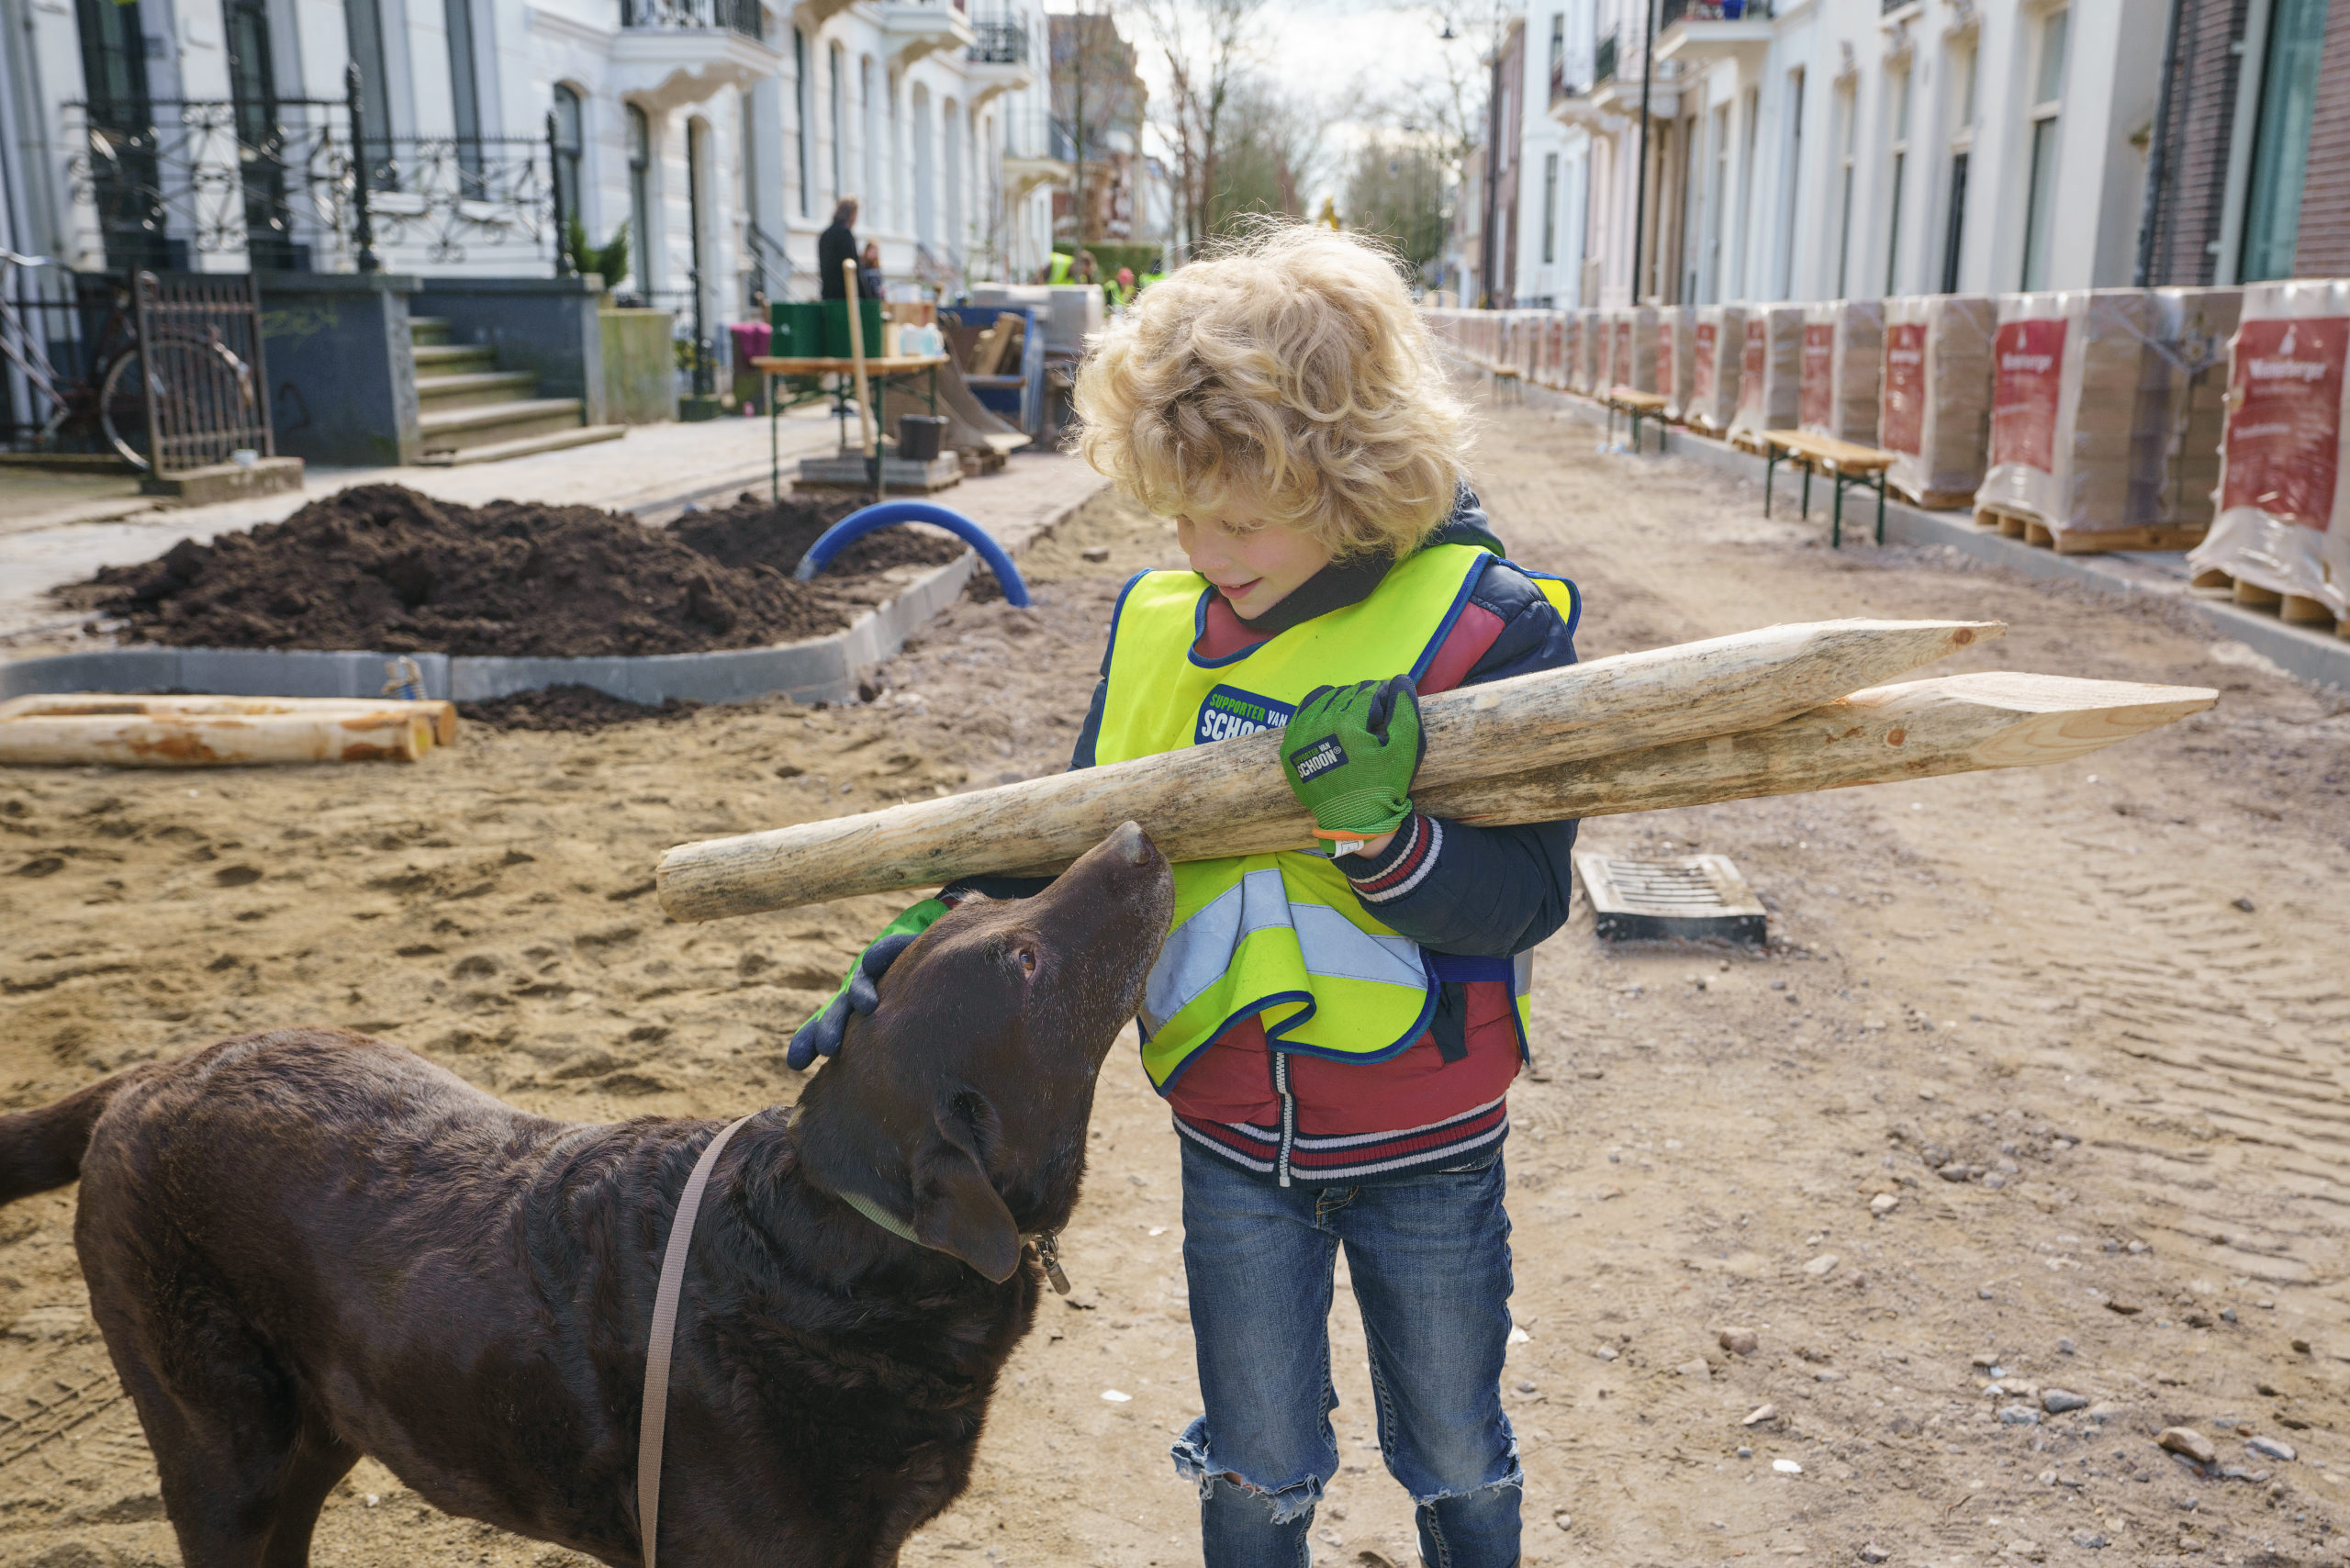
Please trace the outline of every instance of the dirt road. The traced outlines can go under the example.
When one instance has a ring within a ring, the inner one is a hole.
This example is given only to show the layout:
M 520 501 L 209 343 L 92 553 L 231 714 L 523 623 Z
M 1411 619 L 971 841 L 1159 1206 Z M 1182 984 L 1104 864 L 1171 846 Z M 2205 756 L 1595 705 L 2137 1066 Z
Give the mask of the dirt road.
M 1497 410 L 1487 429 L 1478 482 L 1518 555 L 1583 584 L 1586 657 L 1785 621 L 1858 614 L 2000 618 L 2011 632 L 1955 665 L 2219 686 L 2218 710 L 2081 764 L 1593 823 L 1585 845 L 1628 855 L 1701 848 L 1732 855 L 1775 910 L 1770 953 L 1603 949 L 1584 912 L 1538 956 L 1537 1071 L 1514 1091 L 1510 1167 L 1520 1327 L 1505 1390 L 1528 1470 L 1528 1562 L 1634 1565 L 1766 1560 L 1907 1564 L 2331 1562 L 2350 1508 L 2350 1329 L 2342 1223 L 2350 1202 L 2349 716 L 2330 700 L 2143 612 L 2027 584 L 1932 553 L 1823 548 L 1820 527 L 1762 521 L 1754 491 L 1693 465 L 1595 454 L 1590 428 L 1534 411 Z M 669 843 L 1057 768 L 1075 734 L 1117 583 L 1174 553 L 1164 525 L 1097 506 L 1031 554 L 1040 608 L 963 604 L 896 664 L 873 706 L 814 713 L 776 701 L 583 734 L 473 734 L 420 767 L 192 775 L 0 772 L 0 1099 L 33 1104 L 119 1065 L 253 1027 L 318 1020 L 364 1027 L 424 1050 L 521 1105 L 572 1117 L 727 1113 L 795 1093 L 782 1043 L 893 901 L 875 899 L 692 929 L 667 924 L 647 897 L 650 862 Z M 1064 1245 L 1077 1286 L 1012 1362 L 969 1495 L 910 1545 L 912 1565 L 1195 1562 L 1192 1502 L 1165 1450 L 1194 1408 L 1173 1137 L 1128 1053 L 1105 1071 L 1086 1202 Z M 175 1560 L 138 1428 L 106 1371 L 72 1258 L 70 1192 L 0 1212 L 0 1563 L 85 1568 Z M 365 1568 L 473 1562 L 564 1568 L 570 1556 L 437 1515 L 369 1462 L 328 1507 L 318 1560 Z M 1316 1527 L 1319 1562 L 1410 1561 L 1407 1504 L 1378 1465 L 1357 1315 L 1342 1291 L 1335 1317 L 1344 1465 Z M 2174 1423 L 2199 1428 L 2239 1479 L 2195 1476 L 2152 1439 Z M 2293 1461 L 2247 1452 L 2249 1437 L 2283 1439 Z

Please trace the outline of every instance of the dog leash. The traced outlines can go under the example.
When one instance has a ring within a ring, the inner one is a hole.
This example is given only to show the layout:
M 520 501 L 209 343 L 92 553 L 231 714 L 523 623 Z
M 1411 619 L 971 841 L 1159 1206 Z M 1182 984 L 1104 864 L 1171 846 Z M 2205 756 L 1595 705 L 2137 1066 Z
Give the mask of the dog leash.
M 756 1114 L 755 1110 L 728 1125 L 705 1148 L 683 1188 L 666 1242 L 649 1334 L 639 1444 L 638 1493 L 641 1539 L 644 1568 L 655 1568 L 659 1494 L 669 1375 L 684 1272 L 698 1211 L 715 1162 L 733 1136 Z
M 754 1111 L 723 1127 L 703 1150 L 682 1190 L 666 1240 L 649 1332 L 639 1441 L 638 1494 L 641 1540 L 644 1568 L 655 1568 L 659 1495 L 669 1377 L 685 1270 L 699 1206 L 715 1164 L 733 1136 L 759 1112 Z M 1060 1262 L 1057 1232 L 1042 1231 L 1022 1238 L 1035 1246 L 1046 1278 L 1058 1295 L 1069 1295 L 1071 1286 Z M 922 1247 L 911 1227 L 868 1200 L 853 1194 L 841 1194 L 851 1207 L 879 1227 Z

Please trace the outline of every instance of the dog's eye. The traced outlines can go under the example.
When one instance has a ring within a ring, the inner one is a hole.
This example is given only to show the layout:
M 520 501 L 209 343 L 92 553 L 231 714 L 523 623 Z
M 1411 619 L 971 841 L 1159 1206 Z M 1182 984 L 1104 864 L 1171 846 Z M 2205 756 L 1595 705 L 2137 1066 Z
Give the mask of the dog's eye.
M 1032 976 L 1036 972 L 1038 966 L 1038 956 L 1033 947 L 1024 946 L 1018 949 L 1015 956 L 1023 969 L 1024 974 Z

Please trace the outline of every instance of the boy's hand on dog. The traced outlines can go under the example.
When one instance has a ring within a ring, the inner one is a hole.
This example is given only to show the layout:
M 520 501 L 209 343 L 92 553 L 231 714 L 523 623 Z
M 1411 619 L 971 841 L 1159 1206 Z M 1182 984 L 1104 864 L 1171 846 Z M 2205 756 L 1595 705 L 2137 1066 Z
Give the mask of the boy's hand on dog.
M 1340 688 L 1322 687 L 1309 693 L 1287 725 L 1281 750 L 1284 774 L 1300 802 L 1316 820 L 1315 835 L 1338 855 L 1395 830 L 1413 813 L 1409 791 L 1426 748 L 1415 685 L 1406 674 L 1381 681 L 1365 681 Z

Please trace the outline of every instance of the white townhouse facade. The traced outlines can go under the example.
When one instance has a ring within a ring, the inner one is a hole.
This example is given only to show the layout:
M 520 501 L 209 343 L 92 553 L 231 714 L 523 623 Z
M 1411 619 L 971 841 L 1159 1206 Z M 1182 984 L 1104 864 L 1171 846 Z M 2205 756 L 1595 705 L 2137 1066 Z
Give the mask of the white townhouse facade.
M 364 265 L 429 275 L 543 274 L 554 257 L 550 206 L 579 219 L 594 245 L 628 225 L 631 264 L 613 287 L 688 315 L 697 281 L 711 322 L 746 315 L 755 297 L 814 298 L 817 238 L 842 196 L 860 198 L 859 239 L 878 241 L 889 279 L 957 291 L 967 279 L 1032 275 L 1049 254 L 1052 189 L 1069 176 L 1051 145 L 1046 20 L 1032 0 L 0 0 L 0 241 L 91 271 L 112 265 L 347 272 Z M 371 233 L 356 233 L 354 177 L 364 174 Z M 349 157 L 354 117 L 364 158 Z
M 2129 285 L 2145 205 L 2147 130 L 2154 121 L 2167 11 L 2164 0 L 1528 0 L 1528 88 L 1538 72 L 1544 78 L 1540 112 L 1559 129 L 1538 152 L 1529 90 L 1520 195 L 1520 279 L 1542 280 L 1538 243 L 1546 212 L 1574 216 L 1583 231 L 1574 245 L 1557 248 L 1581 264 L 1572 289 L 1554 262 L 1551 282 L 1518 287 L 1519 302 L 1615 306 L 2086 287 Z

